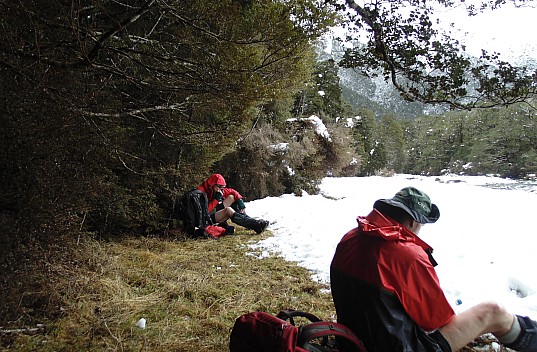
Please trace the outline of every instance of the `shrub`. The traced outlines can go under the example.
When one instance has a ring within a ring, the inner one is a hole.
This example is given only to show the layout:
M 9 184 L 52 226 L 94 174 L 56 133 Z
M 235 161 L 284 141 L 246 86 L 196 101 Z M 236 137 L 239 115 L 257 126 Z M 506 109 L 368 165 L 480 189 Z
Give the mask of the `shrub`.
M 319 182 L 328 175 L 342 175 L 354 167 L 353 160 L 357 159 L 352 150 L 348 130 L 341 126 L 331 125 L 327 129 L 321 120 L 313 116 L 306 119 L 288 119 L 285 132 L 278 132 L 272 125 L 264 124 L 253 130 L 238 142 L 238 147 L 236 151 L 227 155 L 224 159 L 216 164 L 213 170 L 223 174 L 231 186 L 238 189 L 247 199 L 252 200 L 269 196 L 277 196 L 283 193 L 294 193 L 300 195 L 303 190 L 312 194 L 317 193 Z

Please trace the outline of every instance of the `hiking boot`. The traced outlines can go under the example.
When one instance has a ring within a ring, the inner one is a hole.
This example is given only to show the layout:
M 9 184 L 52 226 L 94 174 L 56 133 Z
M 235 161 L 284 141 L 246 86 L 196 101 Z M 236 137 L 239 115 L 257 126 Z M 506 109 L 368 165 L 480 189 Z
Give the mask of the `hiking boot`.
M 252 218 L 245 214 L 237 212 L 235 212 L 230 220 L 239 225 L 249 229 L 254 230 L 258 234 L 262 233 L 266 229 L 269 224 L 269 222 L 265 220 L 260 220 Z
M 269 224 L 269 221 L 265 220 L 258 220 L 258 224 L 257 225 L 253 230 L 258 234 L 259 234 L 265 231 Z
M 520 324 L 521 328 L 521 332 L 515 341 L 511 343 L 504 345 L 509 348 L 517 351 L 530 352 L 537 352 L 537 322 L 533 321 L 529 317 L 525 317 L 517 315 L 517 318 Z
M 217 225 L 227 230 L 225 232 L 226 235 L 230 235 L 234 234 L 235 227 L 231 225 L 228 224 L 227 221 L 222 222 Z

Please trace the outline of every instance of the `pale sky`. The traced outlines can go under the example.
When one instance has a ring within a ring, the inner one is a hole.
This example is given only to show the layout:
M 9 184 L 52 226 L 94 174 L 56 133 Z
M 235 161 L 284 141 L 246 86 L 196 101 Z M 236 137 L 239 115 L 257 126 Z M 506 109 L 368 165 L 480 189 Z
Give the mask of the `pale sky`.
M 480 56 L 482 48 L 491 53 L 496 52 L 501 54 L 501 58 L 508 61 L 514 61 L 518 58 L 531 57 L 537 60 L 537 39 L 535 35 L 537 31 L 537 1 L 532 1 L 530 6 L 515 8 L 511 2 L 496 10 L 489 10 L 472 17 L 467 16 L 465 8 L 461 6 L 454 8 L 442 8 L 434 12 L 443 24 L 441 27 L 451 31 L 451 36 L 458 40 L 466 46 L 466 53 L 475 56 Z M 340 28 L 333 31 L 334 35 L 341 36 L 342 32 Z M 481 0 L 466 0 L 466 3 L 476 3 Z M 454 23 L 454 28 L 449 27 L 449 23 Z M 365 2 L 356 0 L 359 4 Z
M 515 8 L 510 2 L 498 10 L 490 11 L 490 10 L 473 17 L 469 17 L 465 15 L 465 9 L 461 7 L 437 12 L 442 21 L 448 23 L 453 22 L 459 30 L 453 32 L 455 37 L 466 44 L 468 53 L 476 56 L 480 55 L 482 47 L 490 53 L 495 51 L 501 54 L 501 57 L 510 58 L 524 56 L 537 58 L 537 39 L 534 34 L 537 33 L 537 4 L 520 8 Z

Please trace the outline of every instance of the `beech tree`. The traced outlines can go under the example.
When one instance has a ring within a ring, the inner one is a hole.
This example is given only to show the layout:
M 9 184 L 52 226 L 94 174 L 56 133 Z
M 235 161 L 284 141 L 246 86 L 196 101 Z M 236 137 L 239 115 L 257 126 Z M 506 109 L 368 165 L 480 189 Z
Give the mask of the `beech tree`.
M 435 8 L 443 7 L 466 6 L 469 17 L 486 9 L 496 9 L 509 2 L 517 6 L 530 6 L 533 0 L 496 0 L 482 1 L 475 5 L 468 5 L 466 1 L 440 0 L 415 0 L 365 1 L 345 0 L 346 7 L 351 9 L 347 18 L 346 27 L 351 34 L 360 31 L 367 33 L 367 43 L 359 44 L 347 49 L 340 63 L 343 67 L 355 69 L 366 76 L 381 75 L 395 87 L 406 100 L 437 104 L 446 104 L 456 109 L 484 108 L 526 102 L 537 93 L 537 71 L 524 67 L 517 67 L 505 61 L 495 52 L 490 53 L 484 50 L 479 58 L 471 58 L 458 41 L 442 32 L 432 18 Z

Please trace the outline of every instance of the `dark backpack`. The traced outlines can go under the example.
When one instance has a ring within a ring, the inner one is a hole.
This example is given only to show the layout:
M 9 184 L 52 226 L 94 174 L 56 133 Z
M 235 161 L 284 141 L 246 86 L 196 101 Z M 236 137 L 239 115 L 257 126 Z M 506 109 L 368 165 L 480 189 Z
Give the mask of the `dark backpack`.
M 202 190 L 195 189 L 186 193 L 182 198 L 180 211 L 184 229 L 187 234 L 192 237 L 206 237 L 207 235 L 205 230 L 208 226 L 213 224 L 210 216 L 208 212 L 208 201 L 207 196 Z
M 263 312 L 253 312 L 242 315 L 236 320 L 231 332 L 230 341 L 230 352 L 332 352 L 339 351 L 335 337 L 347 340 L 354 348 L 350 351 L 357 352 L 367 352 L 361 342 L 350 329 L 339 323 L 322 321 L 312 314 L 294 310 L 283 310 L 276 316 Z M 303 317 L 311 322 L 299 327 L 295 326 L 294 317 Z

